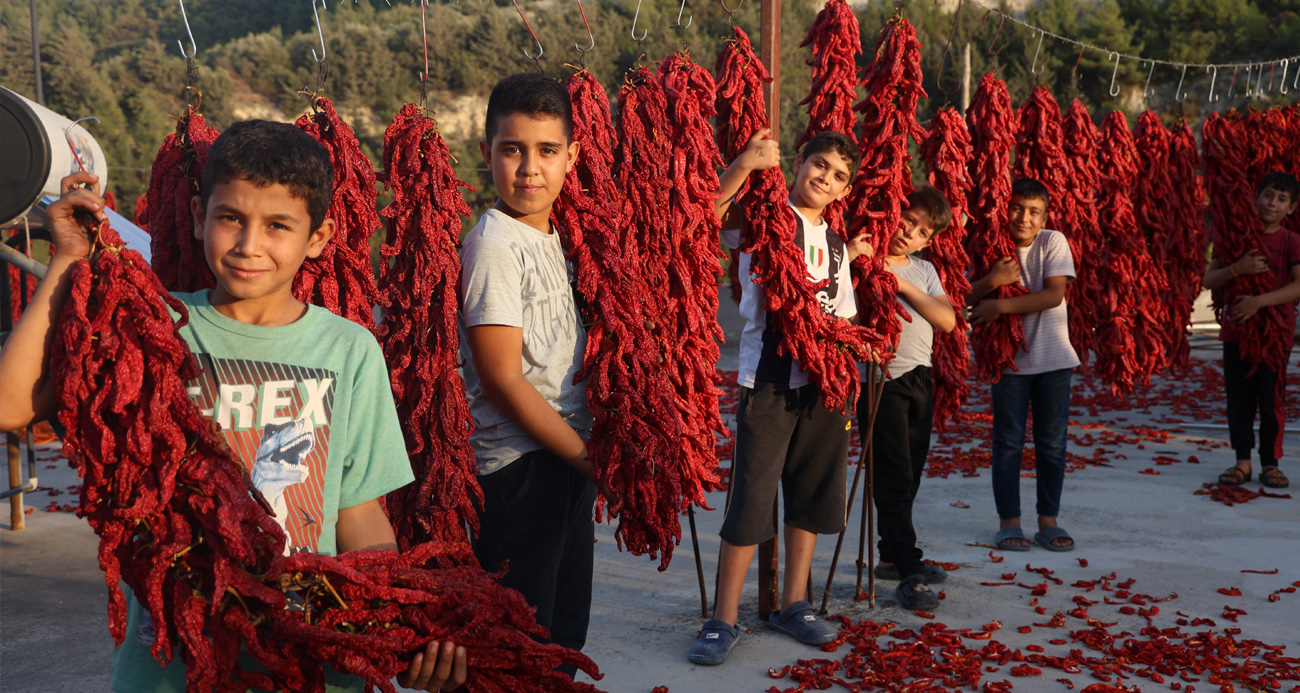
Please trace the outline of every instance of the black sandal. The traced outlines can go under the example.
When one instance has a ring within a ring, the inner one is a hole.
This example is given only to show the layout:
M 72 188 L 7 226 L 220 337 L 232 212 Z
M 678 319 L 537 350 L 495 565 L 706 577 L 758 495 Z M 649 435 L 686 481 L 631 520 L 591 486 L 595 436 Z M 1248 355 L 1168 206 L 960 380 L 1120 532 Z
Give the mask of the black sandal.
M 1234 466 L 1229 468 L 1219 476 L 1218 483 L 1223 486 L 1239 486 L 1252 480 L 1252 472 L 1244 471 L 1238 467 Z
M 1276 466 L 1270 466 L 1262 469 L 1260 476 L 1260 481 L 1265 487 L 1279 489 L 1289 487 L 1289 481 L 1283 472 Z

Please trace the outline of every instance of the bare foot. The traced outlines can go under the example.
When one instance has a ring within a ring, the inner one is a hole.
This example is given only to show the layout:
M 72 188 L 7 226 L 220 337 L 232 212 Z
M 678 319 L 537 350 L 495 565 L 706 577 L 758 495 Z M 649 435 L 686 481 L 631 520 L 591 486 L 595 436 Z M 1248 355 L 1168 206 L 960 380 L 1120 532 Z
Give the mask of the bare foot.
M 1021 547 L 1028 547 L 1032 546 L 1032 542 L 1025 538 L 1009 538 L 1004 540 L 1004 544 Z M 1000 520 L 1000 528 L 1015 527 L 1020 527 L 1021 523 L 1019 518 L 1014 518 L 1010 519 L 1004 519 Z

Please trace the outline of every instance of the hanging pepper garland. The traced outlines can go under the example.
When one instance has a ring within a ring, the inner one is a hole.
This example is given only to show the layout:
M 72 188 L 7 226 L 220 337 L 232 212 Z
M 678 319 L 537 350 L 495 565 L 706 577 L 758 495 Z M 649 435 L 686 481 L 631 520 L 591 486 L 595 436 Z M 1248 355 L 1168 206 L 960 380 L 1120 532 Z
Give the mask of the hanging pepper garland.
M 201 114 L 192 109 L 177 119 L 176 130 L 165 138 L 153 163 L 145 205 L 137 204 L 136 223 L 149 232 L 152 268 L 168 291 L 185 292 L 215 288 L 215 282 L 208 268 L 202 240 L 195 238 L 191 201 L 199 194 L 208 152 L 219 134 L 217 130 L 208 126 Z
M 750 254 L 751 279 L 763 289 L 763 305 L 775 318 L 775 326 L 782 336 L 779 352 L 799 361 L 808 373 L 811 383 L 817 386 L 828 409 L 836 411 L 851 410 L 857 399 L 861 380 L 854 359 L 867 360 L 871 349 L 885 343 L 883 336 L 874 329 L 852 325 L 846 320 L 824 313 L 814 292 L 818 286 L 808 281 L 803 249 L 796 244 L 797 222 L 790 207 L 784 177 L 778 167 L 751 174 L 741 187 L 736 199 L 747 220 L 740 249 Z M 735 160 L 757 131 L 769 128 L 761 85 L 771 80 L 766 68 L 754 53 L 748 37 L 739 27 L 718 56 L 716 138 L 725 161 Z
M 200 371 L 168 308 L 187 320 L 185 307 L 170 296 L 138 253 L 127 248 L 105 223 L 93 232 L 94 252 L 70 268 L 70 292 L 55 329 L 52 366 L 61 423 L 67 428 L 64 451 L 82 478 L 79 512 L 101 539 L 99 557 L 109 594 L 109 629 L 119 645 L 126 636 L 126 603 L 118 582 L 125 582 L 150 613 L 156 634 L 151 653 L 166 664 L 178 646 L 186 666 L 187 690 L 242 691 L 248 689 L 325 691 L 323 662 L 342 672 L 363 675 L 368 686 L 394 692 L 390 679 L 409 667 L 409 657 L 431 640 L 453 640 L 468 649 L 469 691 L 592 691 L 589 684 L 576 684 L 552 669 L 569 662 L 599 677 L 593 662 L 579 653 L 531 639 L 543 633 L 520 594 L 497 586 L 494 576 L 479 569 L 466 545 L 426 544 L 400 555 L 391 550 L 351 552 L 338 558 L 307 552 L 284 557 L 286 537 L 217 428 L 190 400 L 185 387 Z M 253 656 L 268 672 L 241 671 L 241 651 Z
M 1135 212 L 1131 194 L 1140 170 L 1135 141 L 1123 112 L 1110 112 L 1103 121 L 1098 160 L 1101 177 L 1100 224 L 1104 241 L 1097 269 L 1098 283 L 1107 289 L 1099 297 L 1096 316 L 1096 373 L 1114 394 L 1128 394 L 1136 382 L 1149 383 L 1149 376 L 1161 367 L 1163 343 L 1158 306 L 1153 305 L 1162 290 L 1162 281 L 1153 266 Z
M 890 241 L 901 222 L 901 212 L 912 189 L 908 137 L 918 144 L 924 141 L 927 132 L 915 119 L 919 99 L 928 97 L 923 89 L 920 62 L 921 45 L 911 24 L 901 17 L 894 17 L 882 30 L 877 42 L 873 62 L 861 73 L 865 96 L 853 109 L 862 114 L 858 127 L 858 141 L 872 143 L 863 154 L 847 205 L 851 221 L 849 238 L 866 235 L 875 250 L 871 256 L 862 255 L 855 259 L 852 268 L 860 322 L 885 338 L 880 349 L 892 352 L 897 346 L 903 320 L 913 320 L 897 300 L 898 279 L 886 266 Z
M 1243 116 L 1231 110 L 1226 117 L 1213 112 L 1202 124 L 1204 179 L 1210 202 L 1210 218 L 1216 257 L 1227 266 L 1250 251 L 1264 248 L 1263 227 L 1254 209 L 1255 185 L 1249 178 L 1252 146 Z M 1260 309 L 1253 317 L 1239 324 L 1241 357 L 1255 368 L 1264 365 L 1280 373 L 1285 366 L 1292 342 L 1283 306 L 1271 306 Z M 1213 293 L 1215 310 L 1221 321 L 1229 320 L 1227 310 L 1239 296 L 1260 295 L 1278 288 L 1277 278 L 1273 271 L 1236 277 L 1229 285 Z
M 374 327 L 374 306 L 383 304 L 378 292 L 370 259 L 370 238 L 381 223 L 376 210 L 376 178 L 373 165 L 363 152 L 350 126 L 340 119 L 328 98 L 315 96 L 311 111 L 297 119 L 296 126 L 322 143 L 329 152 L 334 171 L 333 193 L 328 215 L 336 224 L 335 233 L 318 257 L 307 259 L 295 277 L 293 292 L 298 300 L 322 306 L 369 329 Z
M 931 122 L 928 136 L 919 151 L 928 169 L 928 180 L 949 202 L 952 209 L 952 219 L 947 229 L 937 232 L 926 251 L 926 257 L 934 266 L 956 315 L 957 322 L 953 330 L 947 333 L 936 331 L 933 352 L 934 400 L 934 422 L 936 429 L 942 432 L 961 409 L 971 389 L 967 380 L 970 358 L 968 328 L 963 309 L 971 289 L 966 273 L 970 261 L 963 246 L 966 239 L 965 217 L 968 211 L 967 200 L 971 187 L 969 168 L 972 149 L 965 123 L 955 109 L 948 107 L 938 111 Z
M 862 52 L 860 27 L 856 16 L 845 0 L 827 0 L 799 47 L 811 46 L 812 59 L 806 61 L 812 68 L 810 92 L 799 104 L 808 106 L 809 125 L 796 143 L 796 151 L 821 132 L 838 132 L 848 137 L 856 145 L 858 141 L 854 129 L 856 121 L 854 106 L 857 101 L 857 72 L 856 59 Z M 848 235 L 844 214 L 849 202 L 845 199 L 833 201 L 823 212 L 822 216 L 835 232 L 848 241 Z
M 1070 341 L 1080 360 L 1082 370 L 1087 370 L 1094 343 L 1096 304 L 1102 291 L 1094 261 L 1100 254 L 1101 240 L 1096 198 L 1100 185 L 1096 154 L 1100 133 L 1082 102 L 1076 97 L 1068 110 L 1062 124 L 1063 148 L 1066 155 L 1068 180 L 1064 196 L 1074 211 L 1073 236 L 1069 239 L 1075 263 L 1076 279 L 1067 285 L 1068 327 Z
M 587 301 L 587 348 L 579 377 L 587 380 L 588 404 L 594 418 L 589 448 L 598 478 L 613 491 L 619 503 L 608 508 L 611 517 L 617 515 L 620 524 L 614 535 L 620 546 L 638 554 L 663 555 L 661 569 L 665 568 L 680 534 L 678 511 L 681 484 L 675 408 L 666 382 L 655 375 L 661 370 L 660 351 L 646 347 L 652 343 L 641 304 L 650 294 L 635 258 L 636 235 L 624 223 L 624 196 L 614 178 L 615 133 L 606 92 L 591 73 L 583 70 L 571 75 L 566 83 L 574 108 L 574 139 L 580 146 L 580 155 L 554 208 L 554 219 L 561 229 L 568 255 L 575 262 L 578 288 Z M 612 499 L 600 498 L 601 507 Z
M 457 178 L 450 164 L 451 155 L 434 121 L 416 104 L 403 105 L 385 133 L 383 160 L 386 181 L 394 201 L 380 213 L 387 225 L 378 288 L 387 306 L 375 334 L 384 352 L 394 398 L 416 482 L 387 495 L 385 506 L 403 551 L 430 539 L 464 543 L 479 526 L 476 505 L 481 506 L 482 494 L 477 481 L 477 465 L 468 438 L 474 426 L 458 369 L 459 337 L 457 315 L 457 290 L 461 271 L 458 249 L 462 218 L 471 215 L 459 188 L 473 188 Z
M 1165 303 L 1169 310 L 1166 343 L 1170 345 L 1169 366 L 1183 373 L 1190 367 L 1190 347 L 1187 332 L 1194 304 L 1200 293 L 1206 262 L 1207 239 L 1204 224 L 1205 191 L 1199 171 L 1201 165 L 1195 134 L 1184 119 L 1174 131 L 1170 145 L 1169 162 L 1172 196 L 1168 201 L 1170 226 L 1151 247 L 1154 262 L 1167 270 L 1168 282 Z
M 966 117 L 972 143 L 970 216 L 971 224 L 966 248 L 971 260 L 971 277 L 980 278 L 988 274 L 999 259 L 1009 257 L 1019 265 L 1017 249 L 1007 230 L 1008 208 L 1011 197 L 1011 178 L 1010 157 L 1016 136 L 1016 124 L 1005 83 L 990 72 L 983 77 Z M 992 323 L 973 325 L 971 332 L 977 375 L 983 380 L 996 384 L 1005 368 L 1015 369 L 1014 356 L 1026 347 L 1023 323 L 1020 315 L 1003 315 Z M 989 300 L 1026 295 L 1029 289 L 1018 282 L 997 289 L 988 295 Z
M 1133 190 L 1133 198 L 1142 247 L 1149 259 L 1152 277 L 1143 279 L 1149 283 L 1141 298 L 1153 321 L 1143 321 L 1138 344 L 1139 359 L 1145 375 L 1153 375 L 1164 370 L 1180 351 L 1187 351 L 1185 323 L 1175 320 L 1176 307 L 1171 302 L 1169 271 L 1175 259 L 1166 254 L 1166 241 L 1177 225 L 1174 216 L 1173 201 L 1177 195 L 1171 173 L 1170 154 L 1172 135 L 1154 111 L 1149 110 L 1140 114 L 1134 136 L 1139 169 Z

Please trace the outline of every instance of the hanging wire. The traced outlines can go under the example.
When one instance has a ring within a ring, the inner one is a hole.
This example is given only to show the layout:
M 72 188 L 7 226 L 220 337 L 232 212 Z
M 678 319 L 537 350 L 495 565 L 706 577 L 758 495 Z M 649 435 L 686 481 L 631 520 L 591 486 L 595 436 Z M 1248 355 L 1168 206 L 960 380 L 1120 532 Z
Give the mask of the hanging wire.
M 956 94 L 961 87 L 960 83 L 950 91 L 943 89 L 941 79 L 960 15 L 964 0 L 959 0 L 954 15 L 952 24 L 938 70 L 936 78 L 936 84 L 940 91 L 946 96 L 951 96 Z
M 540 65 L 540 59 L 544 53 L 544 49 L 537 36 L 516 0 L 512 0 L 512 3 L 524 23 L 527 30 L 537 45 L 538 51 L 535 56 L 531 54 L 527 48 L 522 49 L 526 57 L 534 62 L 539 72 L 543 71 Z
M 580 65 L 582 69 L 586 69 L 585 61 L 586 53 L 593 49 L 595 45 L 594 35 L 591 29 L 581 0 L 577 0 L 577 2 L 584 25 L 590 39 L 590 43 L 588 47 L 584 49 L 576 42 L 573 47 L 580 53 Z

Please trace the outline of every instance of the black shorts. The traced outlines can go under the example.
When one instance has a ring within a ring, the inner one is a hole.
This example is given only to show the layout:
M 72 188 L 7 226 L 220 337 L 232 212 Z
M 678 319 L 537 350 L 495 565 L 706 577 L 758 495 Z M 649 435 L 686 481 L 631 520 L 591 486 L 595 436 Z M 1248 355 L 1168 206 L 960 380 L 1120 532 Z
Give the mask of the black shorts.
M 846 523 L 847 464 L 851 417 L 827 409 L 816 386 L 808 385 L 794 390 L 778 391 L 741 387 L 737 418 L 736 446 L 732 470 L 732 491 L 720 533 L 722 539 L 735 546 L 756 545 L 774 537 L 774 503 L 779 482 L 784 503 L 784 524 L 818 534 L 839 533 Z

